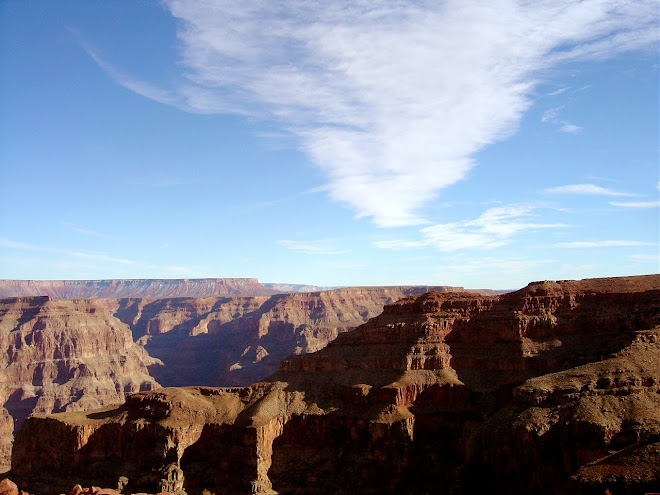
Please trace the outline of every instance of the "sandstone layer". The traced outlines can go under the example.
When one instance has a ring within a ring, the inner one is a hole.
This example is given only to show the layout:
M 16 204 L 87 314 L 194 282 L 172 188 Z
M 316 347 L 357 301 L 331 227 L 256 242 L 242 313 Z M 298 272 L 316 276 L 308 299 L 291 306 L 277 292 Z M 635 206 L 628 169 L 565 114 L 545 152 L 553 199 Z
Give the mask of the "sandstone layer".
M 269 296 L 211 298 L 137 299 L 124 299 L 117 301 L 107 301 L 109 311 L 131 327 L 135 340 L 141 343 L 153 357 L 161 360 L 165 365 L 151 368 L 153 376 L 164 386 L 208 385 L 215 386 L 233 386 L 246 385 L 265 378 L 276 370 L 281 360 L 289 355 L 314 352 L 324 347 L 341 333 L 350 331 L 381 313 L 385 305 L 409 295 L 430 291 L 455 291 L 459 288 L 440 286 L 416 286 L 412 287 L 358 287 L 306 293 L 281 294 Z
M 133 341 L 130 328 L 105 310 L 104 305 L 88 301 L 54 301 L 47 297 L 0 299 L 0 415 L 0 465 L 8 465 L 13 434 L 30 413 L 46 413 L 77 410 L 86 410 L 123 402 L 128 394 L 158 388 L 158 383 L 150 376 L 147 367 L 157 363 L 144 349 Z
M 533 283 L 518 292 L 491 297 L 465 293 L 431 293 L 402 299 L 353 332 L 342 334 L 317 353 L 289 357 L 269 379 L 244 388 L 171 388 L 131 395 L 124 405 L 91 412 L 75 412 L 28 418 L 17 436 L 11 474 L 27 486 L 50 487 L 61 481 L 70 486 L 71 479 L 108 486 L 122 476 L 128 478 L 127 490 L 185 490 L 192 495 L 207 489 L 218 494 L 324 494 L 525 493 L 562 494 L 643 493 L 660 488 L 660 275 L 628 278 Z
M 29 414 L 92 409 L 108 404 L 123 403 L 126 393 L 155 388 L 158 382 L 166 386 L 197 385 L 245 385 L 264 378 L 276 370 L 280 361 L 288 355 L 315 351 L 325 346 L 340 333 L 351 330 L 381 312 L 384 305 L 407 295 L 426 291 L 429 287 L 388 287 L 347 289 L 301 294 L 286 294 L 270 296 L 147 299 L 137 298 L 82 300 L 52 300 L 46 297 L 0 299 L 0 338 L 4 339 L 5 358 L 0 357 L 0 465 L 8 465 L 14 431 Z M 448 287 L 433 287 L 438 290 L 453 290 Z
M 87 299 L 110 298 L 157 298 L 180 297 L 203 297 L 214 296 L 272 294 L 280 292 L 262 285 L 256 278 L 206 278 L 204 279 L 129 279 L 105 280 L 0 280 L 0 297 L 48 296 L 54 299 Z

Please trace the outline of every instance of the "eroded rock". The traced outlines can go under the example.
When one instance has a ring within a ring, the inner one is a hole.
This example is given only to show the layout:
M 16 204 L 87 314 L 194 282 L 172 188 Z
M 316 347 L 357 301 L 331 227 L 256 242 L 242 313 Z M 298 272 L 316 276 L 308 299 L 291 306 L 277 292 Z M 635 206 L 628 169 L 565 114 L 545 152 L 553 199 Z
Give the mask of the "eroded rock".
M 288 357 L 272 377 L 248 387 L 164 389 L 132 395 L 122 407 L 29 418 L 17 436 L 11 473 L 26 479 L 39 474 L 86 476 L 90 480 L 116 480 L 120 474 L 129 477 L 131 490 L 156 490 L 166 471 L 192 495 L 208 489 L 217 493 L 290 494 L 353 493 L 482 493 L 488 491 L 519 493 L 601 493 L 623 487 L 632 494 L 660 483 L 653 466 L 660 465 L 656 445 L 660 437 L 660 326 L 660 276 L 534 283 L 516 293 L 489 297 L 465 293 L 432 293 L 405 299 L 387 307 L 383 314 L 350 333 L 344 333 L 318 353 Z

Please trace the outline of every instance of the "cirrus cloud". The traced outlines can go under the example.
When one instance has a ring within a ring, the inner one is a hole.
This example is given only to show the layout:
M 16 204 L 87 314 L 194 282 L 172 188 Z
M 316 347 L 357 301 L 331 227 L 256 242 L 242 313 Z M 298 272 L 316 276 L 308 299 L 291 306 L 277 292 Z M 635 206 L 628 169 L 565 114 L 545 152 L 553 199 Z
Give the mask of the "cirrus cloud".
M 396 2 L 377 0 L 368 2 L 291 0 L 286 2 L 211 0 L 163 0 L 166 7 L 179 22 L 181 82 L 176 89 L 162 91 L 114 69 L 94 53 L 95 61 L 122 85 L 138 93 L 192 112 L 237 114 L 270 120 L 297 137 L 299 146 L 326 175 L 328 196 L 354 210 L 357 217 L 370 217 L 378 226 L 387 227 L 429 223 L 420 210 L 443 189 L 465 178 L 474 165 L 473 156 L 484 147 L 512 135 L 531 102 L 541 72 L 571 60 L 605 58 L 621 52 L 646 47 L 657 39 L 657 3 L 650 0 L 616 2 L 559 0 L 538 2 L 499 0 L 491 2 L 444 1 Z M 579 132 L 579 127 L 567 123 L 564 132 Z
M 545 190 L 546 193 L 559 194 L 593 195 L 616 196 L 635 196 L 635 194 L 628 193 L 617 191 L 592 184 L 574 184 L 572 185 L 568 185 L 552 187 Z
M 565 248 L 589 248 L 612 247 L 648 246 L 653 244 L 647 242 L 628 240 L 596 240 L 592 241 L 577 241 L 558 243 L 555 244 L 556 247 Z
M 527 230 L 571 227 L 561 223 L 541 223 L 533 221 L 535 207 L 527 205 L 508 205 L 488 209 L 475 219 L 429 226 L 421 229 L 422 239 L 413 241 L 405 240 L 393 240 L 377 241 L 373 243 L 376 247 L 384 249 L 403 249 L 427 247 L 432 247 L 442 252 L 449 252 L 465 250 L 480 250 L 491 249 L 507 245 L 515 235 Z

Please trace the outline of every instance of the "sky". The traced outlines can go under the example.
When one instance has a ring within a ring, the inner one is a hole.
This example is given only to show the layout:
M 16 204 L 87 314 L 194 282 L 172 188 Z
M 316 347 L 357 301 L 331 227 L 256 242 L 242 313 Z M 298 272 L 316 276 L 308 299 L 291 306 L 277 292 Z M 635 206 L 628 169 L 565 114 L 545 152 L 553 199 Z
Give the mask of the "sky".
M 658 0 L 446 1 L 175 0 L 127 2 L 73 0 L 60 2 L 4 0 L 0 10 L 0 279 L 45 279 L 256 277 L 263 282 L 307 283 L 325 286 L 426 284 L 514 290 L 533 281 L 660 273 L 659 6 Z

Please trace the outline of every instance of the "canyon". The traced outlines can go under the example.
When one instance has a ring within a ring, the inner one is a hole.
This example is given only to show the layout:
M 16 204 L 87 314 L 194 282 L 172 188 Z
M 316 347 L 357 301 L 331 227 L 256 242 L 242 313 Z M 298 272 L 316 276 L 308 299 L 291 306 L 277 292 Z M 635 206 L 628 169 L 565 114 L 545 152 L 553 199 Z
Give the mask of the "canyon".
M 58 299 L 51 296 L 7 297 L 0 299 L 0 337 L 2 344 L 0 361 L 0 466 L 9 467 L 13 437 L 29 414 L 87 410 L 124 402 L 128 394 L 168 386 L 200 385 L 209 386 L 246 385 L 264 378 L 275 371 L 280 361 L 289 355 L 318 351 L 341 333 L 349 331 L 381 312 L 384 305 L 409 295 L 434 290 L 458 290 L 451 287 L 369 287 L 292 294 L 158 298 Z M 164 285 L 179 292 L 198 286 L 187 281 L 176 281 Z M 162 287 L 157 280 L 142 287 Z M 134 287 L 133 281 L 115 287 Z
M 350 332 L 341 332 L 320 351 L 290 355 L 268 378 L 245 387 L 185 387 L 150 390 L 130 394 L 123 405 L 109 405 L 93 411 L 76 411 L 28 417 L 16 438 L 10 475 L 22 487 L 46 494 L 69 488 L 75 482 L 111 486 L 124 479 L 125 490 L 198 494 L 206 490 L 218 494 L 322 494 L 529 493 L 554 494 L 633 494 L 657 491 L 660 486 L 660 275 L 533 283 L 518 291 L 500 295 L 485 295 L 459 291 L 431 292 L 405 297 L 385 307 L 382 313 Z

